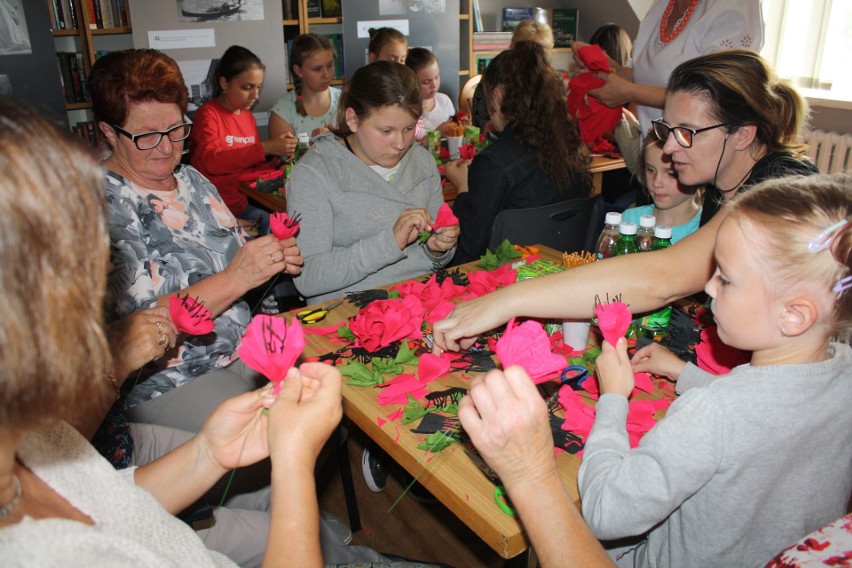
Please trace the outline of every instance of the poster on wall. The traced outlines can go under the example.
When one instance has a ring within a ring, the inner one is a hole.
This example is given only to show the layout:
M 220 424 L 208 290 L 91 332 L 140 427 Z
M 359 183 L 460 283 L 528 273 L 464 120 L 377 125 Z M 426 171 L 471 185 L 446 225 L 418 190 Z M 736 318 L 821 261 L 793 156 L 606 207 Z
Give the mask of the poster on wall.
M 32 53 L 29 33 L 21 0 L 0 0 L 0 55 L 20 55 Z
M 215 78 L 216 67 L 218 64 L 219 59 L 205 59 L 203 60 L 178 60 L 177 62 L 185 82 L 189 90 L 189 101 L 187 113 L 191 118 L 196 109 L 214 96 Z
M 264 20 L 264 9 L 263 0 L 177 0 L 177 4 L 179 21 L 184 22 L 236 21 Z

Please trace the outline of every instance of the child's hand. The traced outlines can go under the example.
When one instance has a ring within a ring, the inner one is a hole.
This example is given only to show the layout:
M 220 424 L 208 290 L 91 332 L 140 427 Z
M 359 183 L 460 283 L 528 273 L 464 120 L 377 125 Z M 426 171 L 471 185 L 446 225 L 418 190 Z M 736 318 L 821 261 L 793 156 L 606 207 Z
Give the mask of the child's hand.
M 613 393 L 621 394 L 627 399 L 635 388 L 635 376 L 627 352 L 627 342 L 625 338 L 621 337 L 614 348 L 608 341 L 603 341 L 601 352 L 596 361 L 596 366 L 598 373 L 598 380 L 602 394 Z
M 634 372 L 648 372 L 652 374 L 665 377 L 671 380 L 677 380 L 683 369 L 686 363 L 680 359 L 669 350 L 661 345 L 656 343 L 652 343 L 636 351 L 631 361 Z

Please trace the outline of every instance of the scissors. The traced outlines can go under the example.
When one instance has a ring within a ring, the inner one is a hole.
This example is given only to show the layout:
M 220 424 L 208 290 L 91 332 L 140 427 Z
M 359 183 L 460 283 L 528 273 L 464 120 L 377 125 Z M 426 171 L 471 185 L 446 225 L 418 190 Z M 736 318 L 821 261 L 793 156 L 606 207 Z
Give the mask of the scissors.
M 561 375 L 561 384 L 568 384 L 573 390 L 578 390 L 583 381 L 585 381 L 589 376 L 589 372 L 587 368 L 577 365 L 570 365 L 564 369 Z
M 330 311 L 344 302 L 346 300 L 340 300 L 326 307 L 322 307 L 300 311 L 296 314 L 296 318 L 302 323 L 308 325 L 320 322 L 320 321 L 324 320 Z

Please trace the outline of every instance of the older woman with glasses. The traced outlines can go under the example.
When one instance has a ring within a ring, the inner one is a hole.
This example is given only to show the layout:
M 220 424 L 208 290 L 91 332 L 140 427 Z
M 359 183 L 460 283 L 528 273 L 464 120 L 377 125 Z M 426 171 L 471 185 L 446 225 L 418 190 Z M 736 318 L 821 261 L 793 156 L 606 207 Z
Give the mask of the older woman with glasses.
M 174 346 L 160 330 L 167 353 L 136 378 L 126 400 L 131 420 L 198 432 L 210 412 L 225 398 L 254 389 L 259 378 L 236 359 L 236 346 L 251 316 L 243 295 L 282 273 L 298 274 L 303 260 L 293 238 L 280 241 L 271 235 L 245 242 L 234 217 L 223 202 L 215 187 L 195 169 L 179 162 L 192 127 L 185 115 L 189 95 L 176 61 L 155 50 L 130 50 L 108 54 L 94 65 L 90 77 L 95 120 L 112 153 L 103 162 L 106 180 L 111 250 L 111 266 L 108 281 L 108 319 L 117 319 L 139 310 L 166 305 L 174 295 L 195 297 L 209 309 L 216 325 L 212 333 L 200 336 L 179 335 Z M 125 377 L 115 377 L 117 384 Z

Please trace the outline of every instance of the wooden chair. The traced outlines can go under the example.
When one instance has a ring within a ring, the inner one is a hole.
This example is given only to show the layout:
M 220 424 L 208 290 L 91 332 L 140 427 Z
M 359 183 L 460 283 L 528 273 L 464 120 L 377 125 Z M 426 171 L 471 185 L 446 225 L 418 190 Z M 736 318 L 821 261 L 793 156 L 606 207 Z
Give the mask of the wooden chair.
M 524 209 L 504 210 L 497 215 L 493 224 L 488 248 L 493 251 L 504 239 L 521 246 L 540 244 L 565 252 L 592 251 L 595 246 L 605 206 L 600 195 L 586 198 L 573 199 L 546 206 Z
M 482 74 L 478 74 L 471 77 L 465 82 L 460 91 L 458 105 L 460 112 L 465 112 L 469 113 L 472 112 L 472 103 L 473 95 L 477 85 L 478 85 L 482 78 Z

